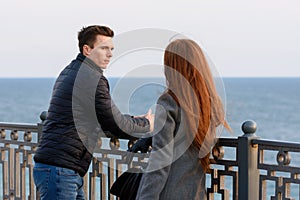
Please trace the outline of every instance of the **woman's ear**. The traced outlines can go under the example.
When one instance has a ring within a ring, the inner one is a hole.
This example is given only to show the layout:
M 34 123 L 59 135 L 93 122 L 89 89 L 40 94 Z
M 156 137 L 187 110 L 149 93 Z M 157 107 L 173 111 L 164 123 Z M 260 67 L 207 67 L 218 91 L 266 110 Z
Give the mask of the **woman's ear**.
M 91 48 L 87 45 L 84 45 L 83 48 L 83 55 L 88 56 L 90 53 Z

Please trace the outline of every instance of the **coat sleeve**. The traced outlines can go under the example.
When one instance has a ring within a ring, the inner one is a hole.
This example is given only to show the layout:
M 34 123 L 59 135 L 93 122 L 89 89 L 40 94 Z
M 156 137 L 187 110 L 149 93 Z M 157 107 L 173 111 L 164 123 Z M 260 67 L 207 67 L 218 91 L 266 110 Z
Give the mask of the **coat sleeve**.
M 174 137 L 174 133 L 176 125 L 176 118 L 178 114 L 178 107 L 174 100 L 169 96 L 165 94 L 159 99 L 157 103 L 158 107 L 156 108 L 155 117 L 154 135 L 153 137 L 152 150 L 149 159 L 148 166 L 145 173 L 144 173 L 141 181 L 136 199 L 141 200 L 158 200 L 161 192 L 163 190 L 169 175 L 169 173 L 173 159 Z
M 99 81 L 96 91 L 95 100 L 96 113 L 98 121 L 101 126 L 102 130 L 116 136 L 120 138 L 128 139 L 132 138 L 131 133 L 143 133 L 148 132 L 150 128 L 149 121 L 145 118 L 134 118 L 129 115 L 125 115 L 121 113 L 111 98 L 109 91 L 109 85 L 107 80 L 103 75 Z

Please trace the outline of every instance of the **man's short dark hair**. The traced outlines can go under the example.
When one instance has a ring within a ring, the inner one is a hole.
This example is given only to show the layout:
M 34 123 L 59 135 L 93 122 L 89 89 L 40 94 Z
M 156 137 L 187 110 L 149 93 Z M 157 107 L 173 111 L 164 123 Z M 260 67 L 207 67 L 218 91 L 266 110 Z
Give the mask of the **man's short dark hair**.
M 93 48 L 95 46 L 93 46 L 96 40 L 96 36 L 98 35 L 102 35 L 110 37 L 113 37 L 114 35 L 114 34 L 113 30 L 108 27 L 105 26 L 93 25 L 92 26 L 84 27 L 80 30 L 78 34 L 79 48 L 80 52 L 83 53 L 83 47 L 86 43 L 89 47 Z

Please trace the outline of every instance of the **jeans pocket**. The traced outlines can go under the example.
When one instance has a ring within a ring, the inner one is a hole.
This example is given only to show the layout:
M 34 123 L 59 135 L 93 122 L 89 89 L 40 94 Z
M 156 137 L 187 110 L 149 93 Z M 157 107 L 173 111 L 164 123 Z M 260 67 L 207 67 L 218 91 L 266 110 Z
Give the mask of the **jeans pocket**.
M 78 175 L 78 173 L 73 170 L 65 168 L 60 168 L 59 173 L 59 175 L 64 176 L 72 176 L 77 177 Z
M 50 177 L 51 169 L 49 168 L 36 168 L 36 166 L 33 170 L 33 174 L 34 182 L 38 191 L 39 191 L 40 195 L 43 196 L 43 194 L 46 194 L 48 190 L 48 186 Z

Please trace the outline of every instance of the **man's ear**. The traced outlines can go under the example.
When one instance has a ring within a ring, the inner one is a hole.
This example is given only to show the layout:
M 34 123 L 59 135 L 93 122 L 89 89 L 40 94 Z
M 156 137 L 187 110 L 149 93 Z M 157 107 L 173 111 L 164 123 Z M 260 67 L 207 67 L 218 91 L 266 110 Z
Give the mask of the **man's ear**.
M 91 48 L 87 45 L 84 45 L 83 48 L 83 55 L 87 56 L 90 55 Z

